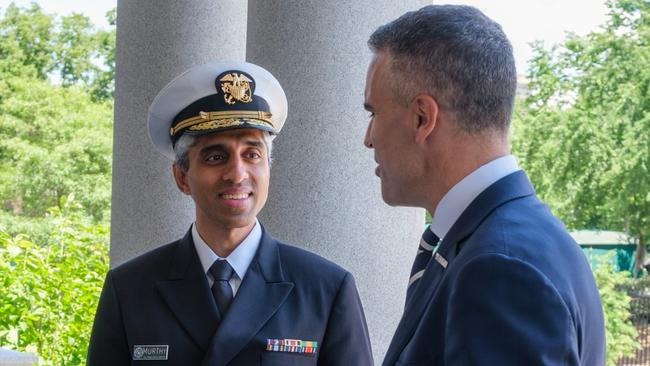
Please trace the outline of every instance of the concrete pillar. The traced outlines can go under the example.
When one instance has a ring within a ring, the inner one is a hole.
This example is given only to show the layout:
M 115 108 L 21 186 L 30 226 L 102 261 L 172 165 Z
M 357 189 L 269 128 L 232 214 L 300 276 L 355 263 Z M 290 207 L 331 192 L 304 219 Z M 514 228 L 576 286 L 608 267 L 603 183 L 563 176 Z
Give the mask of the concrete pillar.
M 116 75 L 111 242 L 111 265 L 115 266 L 132 257 L 162 244 L 179 238 L 188 228 L 194 217 L 193 205 L 190 199 L 179 193 L 172 179 L 170 162 L 155 151 L 149 140 L 146 123 L 148 107 L 158 91 L 174 77 L 190 67 L 216 59 L 245 60 L 247 5 L 246 1 L 216 0 L 144 0 L 132 1 L 118 0 L 117 21 Z
M 426 1 L 359 0 L 346 2 L 317 0 L 287 1 L 250 0 L 248 12 L 247 59 L 270 70 L 284 87 L 289 103 L 289 117 L 282 132 L 275 141 L 270 194 L 260 219 L 275 236 L 323 255 L 350 270 L 356 278 L 368 320 L 376 363 L 380 364 L 403 310 L 404 298 L 411 265 L 423 227 L 424 215 L 422 210 L 388 207 L 381 199 L 379 180 L 374 174 L 375 165 L 372 152 L 363 146 L 363 139 L 369 116 L 362 108 L 366 71 L 371 55 L 365 43 L 373 30 L 407 11 L 426 5 Z
M 0 348 L 0 366 L 30 366 L 38 362 L 38 357 L 31 353 L 27 352 L 19 352 L 2 348 Z

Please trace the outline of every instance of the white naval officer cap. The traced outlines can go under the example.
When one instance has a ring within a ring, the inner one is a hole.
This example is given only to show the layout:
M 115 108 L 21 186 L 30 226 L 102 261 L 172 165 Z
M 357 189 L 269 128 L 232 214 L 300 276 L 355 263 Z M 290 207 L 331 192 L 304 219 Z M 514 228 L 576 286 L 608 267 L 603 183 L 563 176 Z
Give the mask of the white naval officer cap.
M 287 116 L 287 99 L 281 86 L 272 74 L 260 66 L 248 62 L 220 61 L 193 67 L 170 81 L 157 95 L 149 108 L 148 117 L 148 127 L 151 140 L 156 149 L 170 159 L 174 159 L 173 146 L 183 134 L 198 135 L 239 128 L 255 128 L 267 131 L 273 136 L 278 134 L 282 128 Z

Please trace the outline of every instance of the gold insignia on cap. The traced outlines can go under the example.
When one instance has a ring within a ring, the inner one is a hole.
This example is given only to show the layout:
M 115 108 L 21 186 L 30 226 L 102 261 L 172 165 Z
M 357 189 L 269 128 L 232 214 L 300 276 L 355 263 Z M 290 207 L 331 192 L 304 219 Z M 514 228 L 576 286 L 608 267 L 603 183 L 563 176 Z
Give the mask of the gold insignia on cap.
M 245 75 L 233 72 L 226 75 L 220 79 L 221 85 L 221 89 L 224 93 L 224 99 L 227 104 L 234 104 L 238 101 L 248 103 L 252 101 L 252 95 L 250 85 L 252 81 Z

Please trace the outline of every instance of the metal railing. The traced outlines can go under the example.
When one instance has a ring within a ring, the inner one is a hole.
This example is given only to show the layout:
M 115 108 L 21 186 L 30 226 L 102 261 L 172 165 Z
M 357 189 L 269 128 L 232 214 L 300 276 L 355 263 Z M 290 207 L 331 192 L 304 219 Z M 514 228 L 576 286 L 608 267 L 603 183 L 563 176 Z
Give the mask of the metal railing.
M 650 294 L 645 287 L 641 288 L 633 286 L 627 288 L 627 292 L 631 297 L 630 309 L 632 315 L 631 320 L 637 330 L 638 334 L 637 340 L 640 346 L 633 354 L 623 357 L 618 360 L 618 366 L 650 366 Z

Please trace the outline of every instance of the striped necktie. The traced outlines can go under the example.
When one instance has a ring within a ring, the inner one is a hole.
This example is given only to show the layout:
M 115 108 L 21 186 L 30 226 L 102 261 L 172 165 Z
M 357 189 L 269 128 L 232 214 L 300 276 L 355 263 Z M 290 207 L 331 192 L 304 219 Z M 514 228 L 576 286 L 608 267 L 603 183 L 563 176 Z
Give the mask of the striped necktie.
M 431 259 L 433 255 L 433 252 L 439 241 L 439 239 L 433 232 L 429 225 L 425 230 L 422 236 L 416 257 L 413 264 L 407 290 L 406 303 L 408 304 L 414 292 L 416 285 L 415 285 L 424 273 L 428 263 Z

